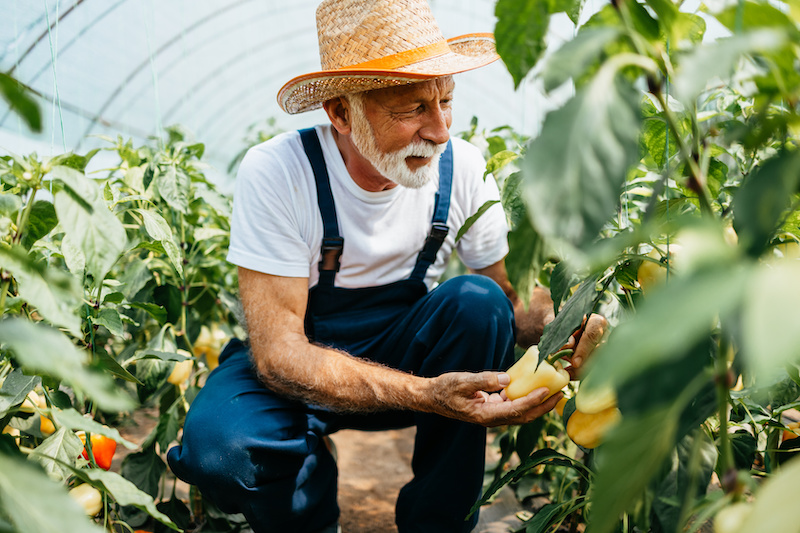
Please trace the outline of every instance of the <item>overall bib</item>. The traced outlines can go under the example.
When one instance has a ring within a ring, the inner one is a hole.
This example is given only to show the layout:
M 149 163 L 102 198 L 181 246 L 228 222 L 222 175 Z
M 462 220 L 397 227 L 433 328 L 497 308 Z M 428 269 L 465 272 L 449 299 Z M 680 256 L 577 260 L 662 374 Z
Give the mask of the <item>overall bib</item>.
M 212 372 L 187 414 L 182 444 L 171 449 L 166 457 L 175 475 L 199 488 L 202 494 L 228 513 L 243 513 L 255 533 L 299 533 L 319 531 L 337 520 L 339 511 L 336 499 L 337 465 L 321 438 L 344 428 L 372 430 L 417 426 L 412 464 L 414 478 L 401 490 L 395 510 L 399 532 L 452 533 L 471 532 L 477 521 L 477 515 L 465 522 L 466 513 L 480 495 L 483 478 L 486 435 L 484 427 L 429 414 L 406 411 L 363 414 L 338 413 L 279 396 L 266 388 L 253 371 L 248 346 L 234 338 L 220 356 L 220 366 Z M 334 286 L 344 241 L 340 234 L 327 169 L 316 132 L 312 128 L 299 133 L 314 173 L 324 232 L 318 284 L 310 290 L 305 326 L 309 340 L 427 378 L 451 371 L 505 370 L 514 362 L 514 318 L 511 303 L 496 283 L 485 276 L 468 275 L 451 278 L 429 292 L 423 278 L 446 236 L 452 174 L 452 147 L 450 142 L 440 161 L 440 183 L 430 232 L 410 277 L 384 286 L 349 289 Z

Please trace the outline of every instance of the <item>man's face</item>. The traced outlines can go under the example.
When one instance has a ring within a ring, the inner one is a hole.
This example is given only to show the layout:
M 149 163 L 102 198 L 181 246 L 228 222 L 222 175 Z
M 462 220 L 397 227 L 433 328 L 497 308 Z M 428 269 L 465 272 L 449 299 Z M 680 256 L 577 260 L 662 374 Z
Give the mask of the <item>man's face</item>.
M 437 175 L 439 157 L 444 150 L 449 139 L 449 128 L 452 122 L 451 106 L 454 84 L 451 76 L 434 80 L 393 88 L 379 90 L 349 97 L 351 116 L 351 139 L 357 150 L 386 178 L 406 187 L 419 188 Z

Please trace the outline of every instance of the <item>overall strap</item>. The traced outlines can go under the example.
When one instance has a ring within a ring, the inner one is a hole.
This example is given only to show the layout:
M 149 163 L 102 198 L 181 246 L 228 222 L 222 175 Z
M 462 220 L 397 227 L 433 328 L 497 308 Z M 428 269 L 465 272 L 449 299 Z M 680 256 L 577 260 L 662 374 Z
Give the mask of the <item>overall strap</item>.
M 436 195 L 431 230 L 418 256 L 416 264 L 410 278 L 416 280 L 423 281 L 430 265 L 434 263 L 437 254 L 449 231 L 447 223 L 450 202 L 453 168 L 452 141 L 449 141 L 445 150 L 440 157 L 439 168 L 439 189 Z
M 336 272 L 340 269 L 340 257 L 342 253 L 344 240 L 339 233 L 338 221 L 328 173 L 318 136 L 314 128 L 299 130 L 300 137 L 314 174 L 317 192 L 318 203 L 323 224 L 323 237 L 321 249 L 321 258 L 318 265 L 320 286 L 333 286 Z

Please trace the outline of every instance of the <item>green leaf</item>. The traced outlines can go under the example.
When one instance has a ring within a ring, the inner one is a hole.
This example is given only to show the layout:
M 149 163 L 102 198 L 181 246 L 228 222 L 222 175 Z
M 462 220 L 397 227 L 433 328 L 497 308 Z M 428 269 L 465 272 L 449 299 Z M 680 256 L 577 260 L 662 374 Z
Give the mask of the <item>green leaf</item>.
M 55 205 L 59 220 L 67 234 L 84 254 L 87 272 L 97 279 L 103 279 L 125 249 L 127 238 L 125 230 L 121 223 L 107 207 L 99 187 L 82 173 L 70 168 L 61 166 L 53 169 L 52 174 L 53 178 L 62 181 L 73 191 L 79 194 L 93 209 L 89 212 L 71 195 L 62 191 L 56 194 Z
M 541 237 L 532 226 L 528 219 L 522 219 L 516 227 L 508 233 L 509 252 L 505 259 L 505 265 L 507 270 L 508 278 L 520 299 L 527 304 L 530 300 L 536 285 L 536 280 L 546 260 L 547 249 Z
M 33 132 L 37 133 L 41 132 L 42 126 L 41 113 L 37 103 L 29 94 L 30 90 L 9 75 L 4 73 L 0 73 L 0 93 L 7 102 L 10 109 L 22 117 L 26 124 Z
M 599 294 L 596 286 L 598 278 L 597 276 L 591 276 L 584 280 L 553 321 L 546 325 L 541 339 L 539 343 L 539 351 L 540 361 L 546 357 L 558 351 L 568 341 L 570 336 L 580 327 L 585 316 L 591 312 L 594 307 Z
M 92 481 L 101 484 L 112 496 L 117 503 L 124 506 L 131 505 L 145 511 L 151 516 L 166 525 L 177 531 L 177 526 L 173 523 L 171 519 L 159 511 L 156 507 L 153 497 L 139 489 L 135 484 L 116 473 L 95 468 L 82 471 L 85 476 Z
M 29 454 L 29 459 L 41 464 L 50 478 L 59 482 L 63 482 L 73 473 L 66 465 L 73 466 L 83 450 L 83 444 L 79 438 L 65 427 L 61 427 L 54 433 L 47 438 Z
M 547 32 L 551 15 L 549 0 L 498 0 L 495 9 L 497 23 L 494 32 L 497 50 L 512 76 L 516 88 L 535 65 L 545 50 L 546 44 L 544 38 Z
M 4 516 L 14 524 L 16 532 L 57 533 L 103 533 L 103 529 L 91 522 L 82 509 L 68 494 L 63 485 L 53 482 L 38 465 L 24 460 L 15 459 L 5 454 L 0 454 L 0 499 Z
M 614 530 L 622 513 L 630 509 L 645 491 L 651 480 L 660 470 L 664 461 L 672 450 L 675 443 L 675 434 L 677 426 L 677 415 L 667 407 L 636 416 L 624 416 L 619 425 L 610 431 L 603 445 L 597 449 L 597 471 L 595 481 L 591 488 L 590 496 L 592 503 L 592 533 L 609 533 Z
M 653 161 L 655 170 L 660 170 L 664 168 L 669 158 L 675 155 L 678 151 L 678 142 L 675 136 L 669 129 L 665 121 L 661 115 L 644 120 L 640 140 L 640 150 L 642 158 L 647 162 Z M 669 133 L 669 138 L 668 142 L 669 152 L 667 154 L 667 136 Z
M 155 178 L 155 184 L 159 194 L 171 208 L 181 213 L 188 213 L 189 197 L 190 179 L 182 170 L 171 165 L 163 172 L 159 172 Z
M 699 498 L 705 495 L 713 474 L 718 455 L 715 444 L 704 431 L 700 430 L 683 438 L 671 454 L 671 466 L 670 471 L 658 487 L 653 509 L 658 518 L 662 531 L 680 531 L 683 526 L 680 522 L 682 507 L 688 495 Z
M 575 38 L 567 42 L 554 52 L 546 61 L 542 73 L 545 91 L 552 91 L 570 79 L 577 79 L 584 75 L 589 68 L 597 63 L 603 55 L 605 46 L 622 35 L 620 29 L 612 27 L 591 27 L 582 29 Z
M 5 347 L 13 352 L 20 363 L 34 372 L 64 380 L 75 389 L 96 402 L 99 407 L 111 411 L 123 411 L 133 407 L 133 401 L 113 383 L 109 375 L 98 372 L 86 366 L 88 354 L 77 349 L 64 334 L 41 324 L 35 324 L 23 319 L 10 318 L 0 322 L 0 336 L 3 340 Z
M 742 293 L 734 288 L 744 286 L 750 271 L 741 265 L 723 263 L 715 267 L 697 271 L 692 275 L 684 277 L 672 276 L 669 283 L 653 291 L 638 308 L 635 316 L 612 331 L 606 343 L 598 347 L 586 365 L 586 371 L 593 376 L 593 385 L 601 386 L 607 383 L 619 390 L 628 380 L 635 378 L 651 367 L 683 357 L 691 347 L 708 336 L 716 317 L 725 315 L 737 307 L 742 299 Z
M 120 314 L 116 309 L 108 308 L 102 308 L 100 311 L 98 316 L 92 319 L 92 324 L 103 326 L 107 328 L 109 332 L 118 337 L 122 337 L 125 332 Z
M 628 168 L 639 160 L 638 137 L 640 126 L 638 96 L 631 86 L 615 81 L 611 72 L 601 71 L 588 86 L 584 86 L 563 108 L 548 114 L 541 133 L 531 144 L 522 162 L 524 175 L 523 194 L 533 225 L 548 242 L 566 242 L 578 248 L 587 245 L 596 238 L 603 225 L 614 215 Z
M 774 28 L 783 31 L 790 29 L 794 29 L 794 24 L 786 14 L 785 12 L 774 6 L 767 3 L 755 2 L 749 1 L 742 4 L 741 30 L 746 31 L 761 28 Z M 732 32 L 738 32 L 737 24 L 739 5 L 734 5 L 715 15 L 716 19 Z M 797 29 L 791 33 L 793 37 L 797 37 Z
M 787 364 L 797 364 L 800 360 L 800 309 L 798 303 L 800 296 L 800 262 L 789 259 L 775 261 L 772 265 L 762 264 L 758 265 L 750 282 L 746 287 L 746 295 L 743 307 L 742 328 L 743 352 L 750 371 L 760 380 L 767 378 L 769 374 L 783 368 Z
M 156 452 L 154 446 L 140 452 L 128 455 L 123 461 L 121 468 L 121 472 L 123 476 L 135 484 L 140 490 L 153 497 L 158 496 L 159 484 L 161 477 L 166 471 L 166 465 Z
M 41 382 L 41 378 L 37 376 L 25 376 L 21 370 L 17 368 L 8 374 L 0 389 L 0 419 L 4 418 L 10 409 L 15 406 L 20 405 L 25 399 L 30 391 L 34 389 Z
M 760 256 L 773 236 L 792 201 L 792 195 L 797 191 L 800 180 L 800 156 L 795 152 L 784 152 L 766 161 L 751 174 L 738 191 L 734 199 L 734 228 L 739 238 L 740 246 L 756 257 Z
M 498 200 L 489 200 L 480 207 L 477 212 L 468 218 L 467 219 L 464 224 L 459 230 L 454 241 L 458 242 L 464 235 L 485 212 L 491 207 L 496 204 L 501 202 Z
M 122 437 L 117 429 L 99 423 L 92 419 L 82 415 L 74 409 L 66 409 L 62 410 L 53 410 L 53 417 L 59 425 L 72 431 L 82 430 L 88 433 L 102 435 L 113 440 L 131 450 L 136 449 L 137 445 Z M 78 454 L 83 450 L 83 443 L 77 453 Z
M 491 174 L 498 178 L 498 172 L 514 161 L 519 158 L 519 154 L 510 150 L 501 150 L 493 155 L 487 162 L 486 169 L 484 173 L 484 179 Z
M 179 247 L 175 240 L 172 230 L 167 222 L 161 215 L 154 211 L 142 209 L 133 210 L 141 215 L 146 231 L 151 238 L 161 243 L 171 262 L 179 275 L 183 275 L 183 258 Z
M 29 251 L 35 242 L 49 234 L 55 228 L 58 223 L 58 219 L 53 204 L 48 201 L 37 201 L 33 204 L 23 238 L 22 243 L 23 247 Z
M 578 475 L 587 480 L 591 479 L 592 473 L 584 464 L 578 461 L 549 448 L 544 448 L 535 452 L 531 455 L 523 460 L 516 468 L 508 472 L 501 478 L 492 483 L 485 491 L 480 500 L 473 505 L 467 518 L 468 518 L 483 505 L 491 500 L 492 497 L 503 487 L 521 478 L 535 468 L 542 464 L 568 467 L 576 471 Z
M 696 98 L 705 90 L 709 81 L 718 77 L 724 80 L 730 78 L 742 55 L 757 52 L 776 50 L 782 47 L 786 42 L 786 36 L 784 32 L 775 30 L 758 30 L 753 32 L 716 40 L 711 44 L 696 47 L 682 59 L 673 80 L 674 93 L 684 104 L 693 106 Z M 744 5 L 753 5 L 749 2 Z
M 796 520 L 796 499 L 797 481 L 800 477 L 800 459 L 796 458 L 784 464 L 780 471 L 770 477 L 759 487 L 751 510 L 744 518 L 738 530 L 742 532 L 759 531 L 797 531 Z
M 179 414 L 179 409 L 182 403 L 182 398 L 178 398 L 169 408 L 169 409 L 160 416 L 156 429 L 156 440 L 161 450 L 167 450 L 170 444 L 177 440 L 182 421 Z
M 22 199 L 15 194 L 8 194 L 0 191 L 0 215 L 9 217 L 17 212 L 22 206 Z
M 75 337 L 81 337 L 81 320 L 77 313 L 82 301 L 82 290 L 77 280 L 72 276 L 55 268 L 49 268 L 41 264 L 34 263 L 31 257 L 20 247 L 7 248 L 0 246 L 0 262 L 5 270 L 11 272 L 18 284 L 19 296 L 35 307 L 39 314 L 54 325 L 65 328 Z
M 130 302 L 127 307 L 138 309 L 141 309 L 145 311 L 161 325 L 165 324 L 167 320 L 167 312 L 165 308 L 154 303 L 140 302 Z

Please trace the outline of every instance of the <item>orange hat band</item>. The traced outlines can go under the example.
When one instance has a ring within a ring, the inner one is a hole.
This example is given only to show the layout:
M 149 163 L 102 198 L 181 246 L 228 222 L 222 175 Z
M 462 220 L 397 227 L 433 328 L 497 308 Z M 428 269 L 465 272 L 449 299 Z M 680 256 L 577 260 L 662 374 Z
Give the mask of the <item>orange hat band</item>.
M 451 52 L 450 48 L 447 41 L 443 40 L 432 44 L 386 56 L 373 60 L 349 66 L 348 69 L 357 68 L 388 70 L 396 69 L 402 67 L 438 57 Z

